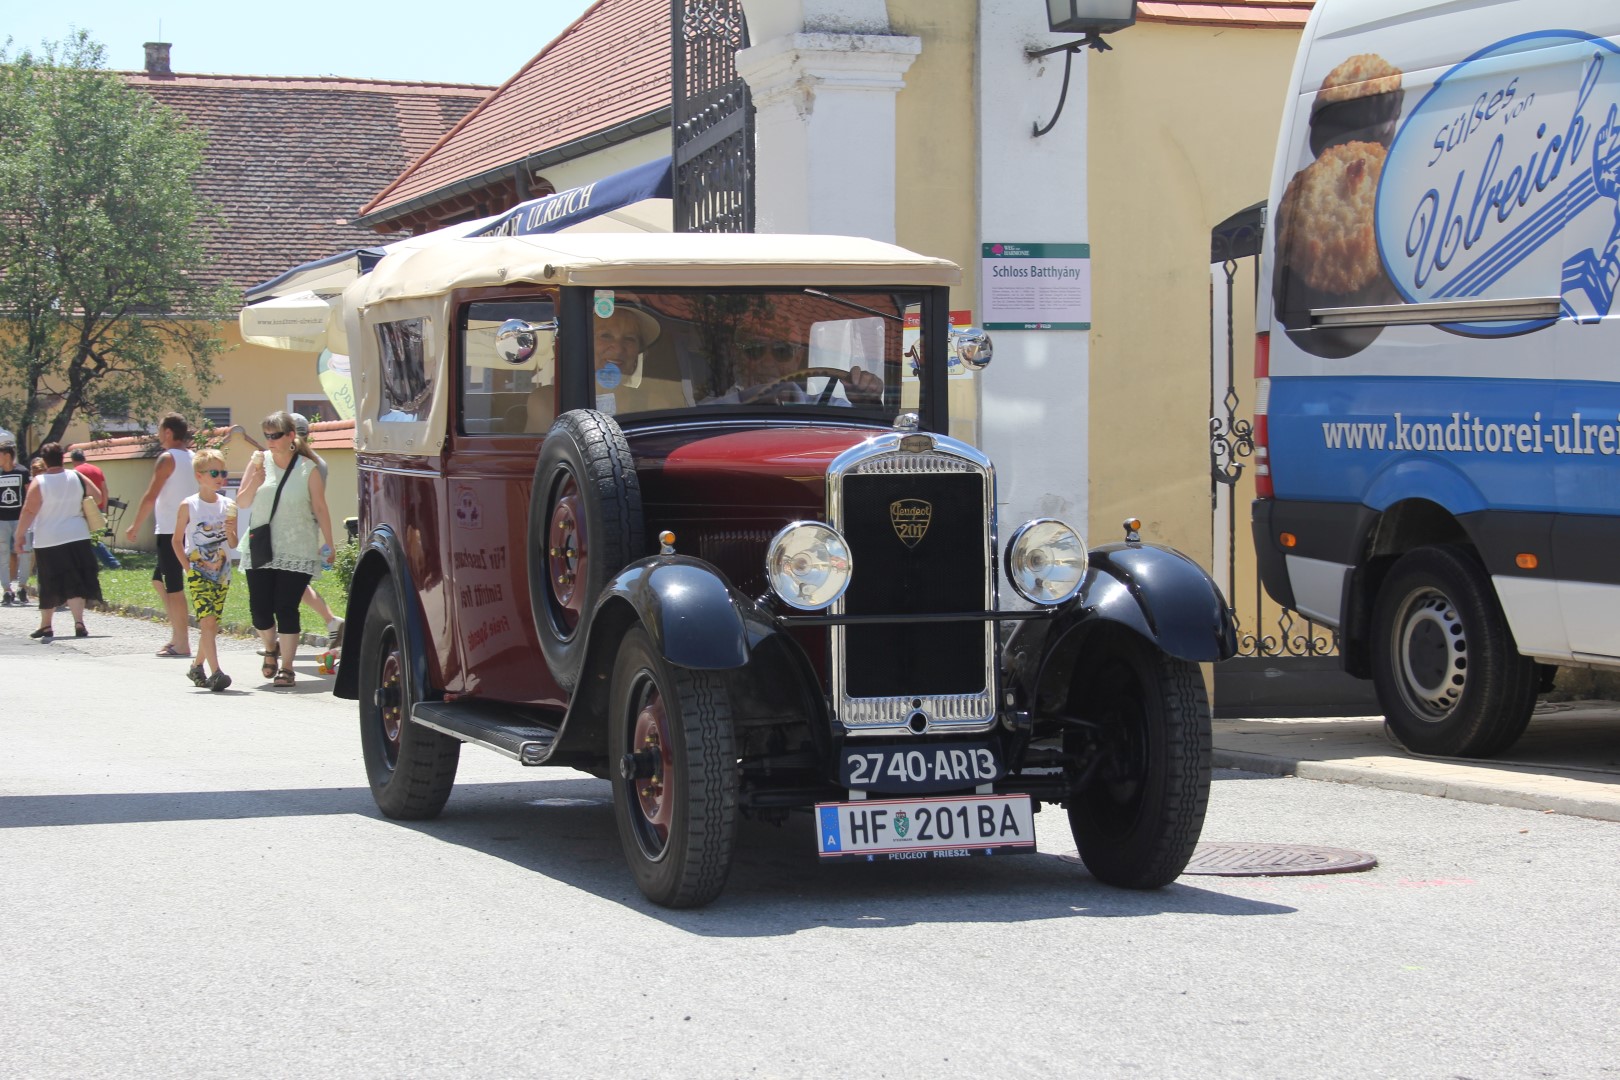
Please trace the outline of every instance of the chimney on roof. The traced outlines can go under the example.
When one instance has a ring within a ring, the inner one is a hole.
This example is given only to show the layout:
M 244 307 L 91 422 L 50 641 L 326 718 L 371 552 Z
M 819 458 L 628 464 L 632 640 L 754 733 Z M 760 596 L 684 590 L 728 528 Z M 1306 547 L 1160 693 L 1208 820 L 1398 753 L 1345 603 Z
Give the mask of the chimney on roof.
M 170 53 L 171 43 L 161 42 L 145 42 L 144 46 L 145 52 L 145 72 L 150 76 L 173 76 L 170 64 Z

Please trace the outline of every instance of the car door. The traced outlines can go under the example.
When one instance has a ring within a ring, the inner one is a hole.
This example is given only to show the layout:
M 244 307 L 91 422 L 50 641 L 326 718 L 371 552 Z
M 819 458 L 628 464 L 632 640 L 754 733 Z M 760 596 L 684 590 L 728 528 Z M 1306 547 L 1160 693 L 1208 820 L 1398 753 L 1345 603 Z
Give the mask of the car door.
M 474 300 L 459 307 L 452 358 L 456 370 L 454 424 L 445 466 L 450 544 L 448 556 L 458 637 L 465 675 L 463 692 L 488 699 L 560 706 L 567 698 L 546 669 L 535 634 L 528 587 L 529 502 L 539 446 L 556 413 L 555 370 L 545 349 L 517 361 L 505 359 L 495 348 L 501 326 L 515 319 L 532 325 L 548 322 L 555 312 L 553 298 L 530 293 Z

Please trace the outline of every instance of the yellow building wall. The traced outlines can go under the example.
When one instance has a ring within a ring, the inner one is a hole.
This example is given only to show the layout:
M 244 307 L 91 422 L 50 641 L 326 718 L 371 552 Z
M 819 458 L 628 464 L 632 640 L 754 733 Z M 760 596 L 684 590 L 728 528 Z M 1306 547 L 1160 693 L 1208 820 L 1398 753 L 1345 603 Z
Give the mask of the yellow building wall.
M 920 37 L 923 49 L 904 76 L 905 85 L 896 98 L 896 244 L 923 254 L 949 259 L 964 268 L 963 282 L 951 290 L 951 310 L 970 310 L 982 322 L 977 306 L 978 224 L 978 188 L 975 164 L 975 45 L 978 32 L 978 0 L 887 0 L 891 33 Z M 977 443 L 978 393 L 974 380 L 951 380 L 950 407 L 953 435 Z
M 224 452 L 233 483 L 239 479 L 252 453 L 258 448 L 261 421 L 267 414 L 288 408 L 289 396 L 305 398 L 322 396 L 314 354 L 289 352 L 242 343 L 238 326 L 226 322 L 216 331 L 225 343 L 225 350 L 215 363 L 218 382 L 202 397 L 205 407 L 230 407 L 232 428 L 220 444 L 220 432 L 201 435 L 195 446 L 218 445 Z M 344 518 L 358 515 L 358 479 L 353 447 L 318 447 L 318 452 L 329 464 L 328 503 L 335 538 L 342 542 Z M 109 495 L 125 500 L 129 507 L 122 524 L 129 524 L 151 478 L 155 460 L 148 457 L 112 460 L 92 459 L 107 474 Z M 143 525 L 133 546 L 142 550 L 152 550 L 152 531 L 150 519 Z M 88 427 L 78 423 L 69 431 L 68 443 L 88 441 Z M 120 533 L 118 545 L 126 545 Z
M 317 354 L 279 350 L 243 343 L 237 326 L 233 324 L 222 330 L 228 350 L 215 366 L 220 379 L 208 395 L 205 405 L 231 407 L 233 424 L 241 426 L 255 442 L 260 438 L 262 420 L 272 412 L 289 408 L 289 397 L 310 398 L 324 397 L 316 371 Z M 358 515 L 358 480 L 353 445 L 337 447 L 316 446 L 317 453 L 328 462 L 327 500 L 336 540 L 343 541 L 343 518 Z M 227 455 L 227 463 L 233 477 L 239 477 L 253 446 Z M 322 420 L 341 419 L 334 414 L 318 417 Z
M 1179 548 L 1208 568 L 1212 558 L 1209 439 L 1210 399 L 1210 229 L 1231 214 L 1264 198 L 1299 31 L 1140 23 L 1112 38 L 1113 51 L 1092 57 L 1088 65 L 1088 173 L 1093 292 L 1090 404 L 1090 538 L 1115 538 L 1125 517 L 1142 517 L 1144 538 Z M 1237 366 L 1245 370 L 1252 355 L 1253 303 L 1236 311 Z M 1247 503 L 1239 509 L 1239 543 L 1247 546 Z M 1239 411 L 1250 416 L 1252 394 Z

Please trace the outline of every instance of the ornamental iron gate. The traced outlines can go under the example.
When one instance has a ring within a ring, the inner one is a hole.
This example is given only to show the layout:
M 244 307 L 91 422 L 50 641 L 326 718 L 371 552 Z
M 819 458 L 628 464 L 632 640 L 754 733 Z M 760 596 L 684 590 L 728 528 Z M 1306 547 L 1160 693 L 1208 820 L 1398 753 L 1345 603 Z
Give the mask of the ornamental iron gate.
M 747 84 L 737 73 L 734 54 L 748 43 L 741 0 L 671 0 L 673 75 L 673 168 L 674 228 L 676 232 L 752 232 L 754 228 L 753 155 L 754 112 Z
M 1248 510 L 1254 497 L 1251 463 L 1255 449 L 1253 420 L 1240 411 L 1245 400 L 1253 400 L 1256 389 L 1251 368 L 1236 363 L 1237 341 L 1252 342 L 1266 206 L 1261 202 L 1236 213 L 1215 227 L 1211 235 L 1211 418 L 1209 422 L 1212 519 L 1216 575 L 1231 606 L 1238 633 L 1238 657 L 1215 666 L 1215 710 L 1217 717 L 1371 715 L 1378 712 L 1370 683 L 1342 673 L 1335 632 L 1281 606 L 1264 593 L 1258 572 Z M 1249 261 L 1249 274 L 1239 273 L 1244 260 Z

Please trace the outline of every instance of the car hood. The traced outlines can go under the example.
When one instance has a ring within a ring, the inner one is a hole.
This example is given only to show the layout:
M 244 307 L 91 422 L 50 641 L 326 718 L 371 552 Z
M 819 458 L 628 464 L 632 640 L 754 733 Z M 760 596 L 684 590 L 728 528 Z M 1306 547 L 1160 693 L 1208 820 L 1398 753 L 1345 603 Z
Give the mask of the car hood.
M 743 591 L 756 594 L 765 588 L 763 573 L 768 542 L 784 525 L 797 520 L 824 520 L 826 515 L 826 472 L 832 461 L 846 450 L 888 429 L 879 426 L 737 424 L 633 430 L 626 432 L 636 462 L 649 540 L 665 530 L 675 532 L 677 551 L 707 560 Z
M 815 507 L 818 516 L 825 499 L 825 477 L 828 466 L 838 455 L 887 429 L 873 426 L 761 426 L 666 429 L 627 433 L 647 500 L 667 505 L 680 504 L 688 513 L 700 506 L 745 506 L 760 510 Z

